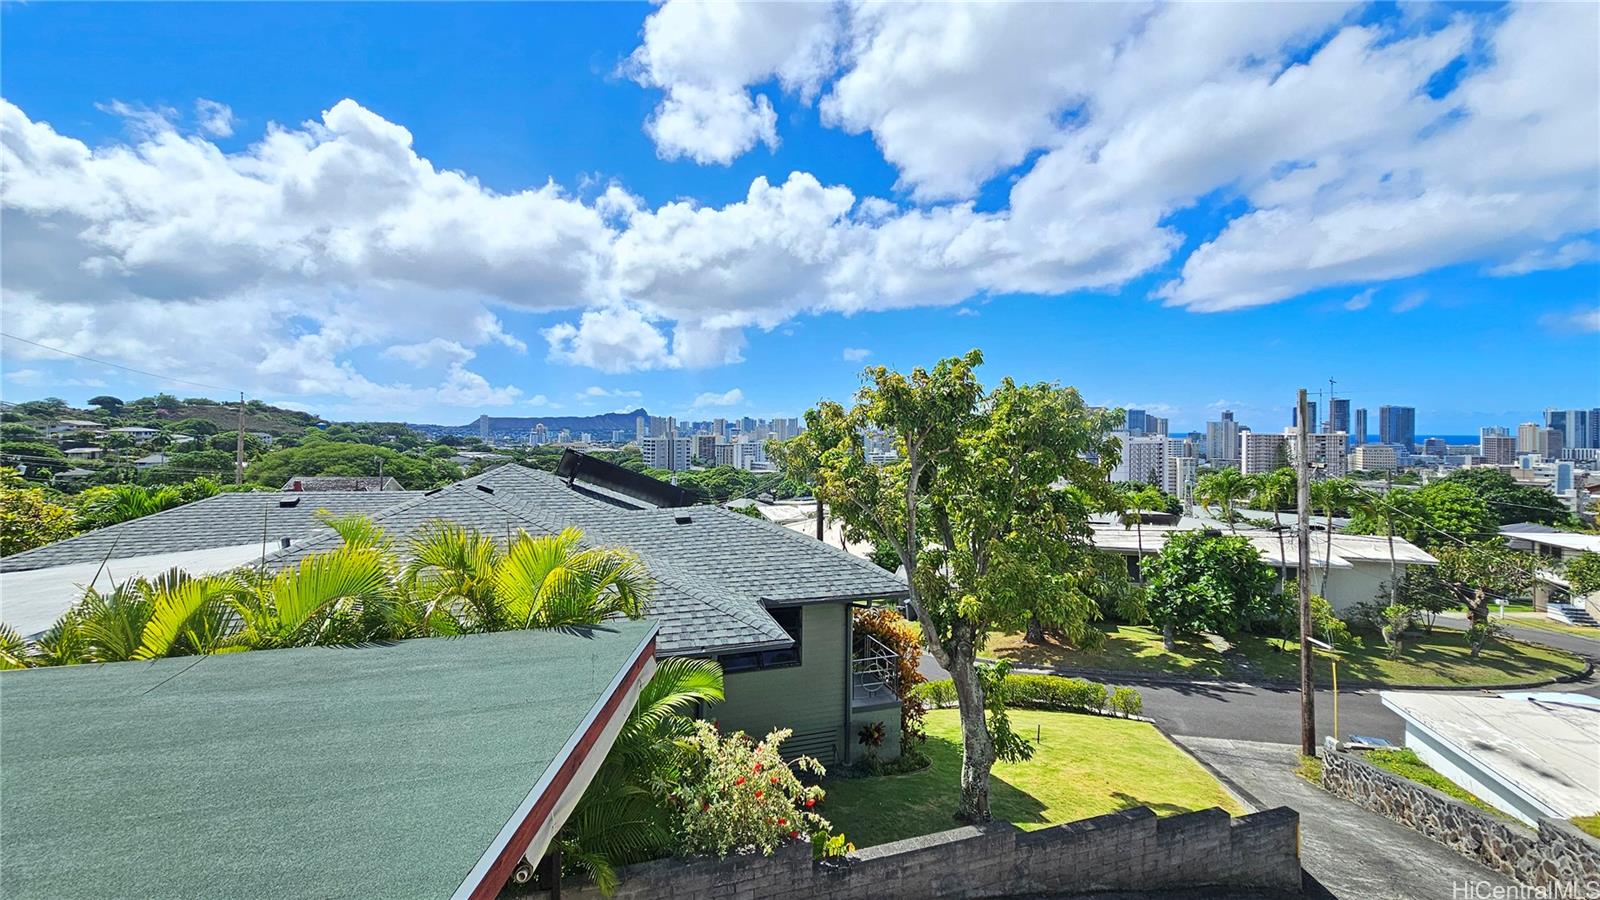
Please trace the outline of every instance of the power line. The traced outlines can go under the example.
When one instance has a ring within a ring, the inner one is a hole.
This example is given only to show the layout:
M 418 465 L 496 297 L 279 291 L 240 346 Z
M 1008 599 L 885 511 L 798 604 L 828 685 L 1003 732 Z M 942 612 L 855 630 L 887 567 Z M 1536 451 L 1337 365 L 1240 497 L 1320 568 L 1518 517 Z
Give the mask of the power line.
M 83 355 L 0 331 L 0 336 L 26 344 L 92 363 L 126 371 L 163 381 L 211 390 L 227 391 L 231 393 L 238 392 L 236 389 L 192 381 L 159 374 Z

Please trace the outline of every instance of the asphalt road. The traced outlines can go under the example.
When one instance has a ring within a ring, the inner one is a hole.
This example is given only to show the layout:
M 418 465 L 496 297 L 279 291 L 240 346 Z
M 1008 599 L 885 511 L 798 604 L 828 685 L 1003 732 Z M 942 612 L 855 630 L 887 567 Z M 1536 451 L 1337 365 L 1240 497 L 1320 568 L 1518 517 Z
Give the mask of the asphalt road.
M 1598 633 L 1592 638 L 1561 632 L 1502 623 L 1503 627 L 1510 636 L 1516 639 L 1564 650 L 1584 656 L 1600 664 L 1600 629 L 1593 629 Z M 1464 629 L 1468 622 L 1464 615 L 1445 613 L 1438 617 L 1439 624 Z

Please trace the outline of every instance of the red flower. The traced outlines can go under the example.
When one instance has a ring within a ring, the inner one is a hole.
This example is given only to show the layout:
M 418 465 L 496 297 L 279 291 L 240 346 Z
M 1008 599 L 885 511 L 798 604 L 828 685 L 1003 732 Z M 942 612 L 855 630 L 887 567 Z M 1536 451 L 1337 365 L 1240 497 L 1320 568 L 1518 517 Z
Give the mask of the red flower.
M 757 790 L 754 794 L 755 799 L 761 799 L 764 793 L 763 791 Z
M 753 771 L 757 773 L 761 772 L 764 766 L 759 762 L 757 762 L 754 767 Z
M 776 785 L 780 782 L 778 776 L 773 776 L 769 779 L 771 784 Z
M 789 832 L 790 839 L 798 840 L 800 836 L 800 832 L 797 830 Z
M 816 802 L 815 798 L 809 798 L 805 801 L 804 806 L 809 809 L 814 807 Z
M 744 776 L 739 776 L 734 783 L 736 786 L 744 784 L 746 780 Z
M 777 819 L 777 823 L 779 826 L 783 826 L 787 825 L 787 819 L 781 817 Z

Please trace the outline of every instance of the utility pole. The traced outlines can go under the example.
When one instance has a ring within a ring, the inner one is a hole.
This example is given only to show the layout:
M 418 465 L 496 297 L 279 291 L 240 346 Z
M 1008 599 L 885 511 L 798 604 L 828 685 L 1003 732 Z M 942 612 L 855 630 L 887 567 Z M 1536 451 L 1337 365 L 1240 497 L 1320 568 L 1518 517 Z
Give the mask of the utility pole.
M 378 476 L 377 491 L 381 492 L 384 488 L 384 479 L 383 472 L 384 460 L 381 456 L 376 458 L 378 466 Z
M 1303 388 L 1298 391 L 1298 427 L 1296 431 L 1297 518 L 1297 578 L 1299 617 L 1301 714 L 1301 754 L 1307 756 L 1315 756 L 1316 740 L 1311 636 L 1310 539 L 1310 466 L 1307 417 L 1309 413 L 1307 391 Z
M 816 503 L 816 538 L 820 541 L 824 541 L 824 509 L 822 500 L 817 496 Z
M 242 391 L 240 397 L 238 424 L 236 435 L 236 469 L 235 486 L 241 486 L 243 481 L 244 457 L 245 399 Z

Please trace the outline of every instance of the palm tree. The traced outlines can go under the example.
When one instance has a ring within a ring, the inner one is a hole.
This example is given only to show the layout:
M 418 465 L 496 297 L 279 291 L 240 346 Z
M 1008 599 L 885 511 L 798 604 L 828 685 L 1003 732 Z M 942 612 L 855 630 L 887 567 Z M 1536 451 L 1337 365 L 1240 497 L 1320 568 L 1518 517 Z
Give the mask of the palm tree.
M 1237 532 L 1234 511 L 1234 504 L 1249 493 L 1250 487 L 1248 479 L 1238 469 L 1224 468 L 1201 477 L 1196 484 L 1195 493 L 1196 501 L 1208 508 L 1213 504 L 1219 506 L 1232 534 Z
M 670 849 L 674 836 L 670 826 L 670 810 L 664 801 L 682 768 L 684 752 L 679 743 L 693 732 L 693 719 L 684 713 L 695 704 L 720 701 L 725 697 L 721 667 L 711 660 L 675 658 L 662 661 L 650 681 L 645 685 L 606 758 L 557 838 L 566 862 L 593 879 L 602 892 L 609 895 L 617 886 L 616 866 L 653 859 Z
M 1166 509 L 1166 499 L 1160 490 L 1146 483 L 1122 495 L 1127 513 L 1131 515 L 1136 531 L 1136 540 L 1141 566 L 1143 562 L 1142 527 L 1142 519 L 1144 511 L 1162 511 Z M 1126 529 L 1126 516 L 1123 524 Z
M 13 627 L 0 623 L 0 670 L 22 669 L 28 666 L 29 643 Z
M 412 559 L 401 579 L 407 590 L 429 602 L 441 604 L 459 619 L 465 632 L 592 625 L 615 616 L 640 617 L 650 588 L 649 573 L 635 554 L 618 548 L 580 548 L 581 532 L 571 527 L 554 536 L 533 537 L 519 532 L 503 550 L 483 534 L 440 521 L 428 527 L 410 543 Z
M 1324 569 L 1319 594 L 1325 597 L 1328 579 L 1331 571 L 1331 541 L 1333 533 L 1333 519 L 1337 510 L 1348 508 L 1358 495 L 1353 484 L 1346 479 L 1332 478 L 1312 483 L 1310 492 L 1312 506 L 1322 511 L 1326 516 L 1326 530 Z
M 1280 592 L 1286 588 L 1287 561 L 1286 544 L 1281 516 L 1281 508 L 1296 501 L 1297 478 L 1292 468 L 1283 467 L 1251 477 L 1253 496 L 1252 502 L 1259 508 L 1268 508 L 1272 510 L 1280 548 L 1279 566 L 1280 582 Z
M 240 628 L 220 641 L 217 650 L 263 649 L 350 642 L 389 637 L 385 626 L 396 597 L 389 558 L 372 548 L 344 545 L 338 549 L 308 556 L 296 566 L 269 576 L 259 576 L 255 583 L 230 596 L 230 603 L 239 620 Z

